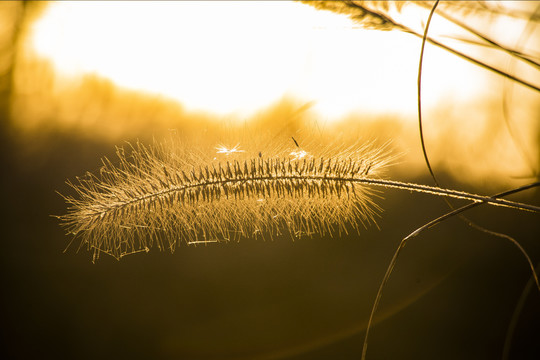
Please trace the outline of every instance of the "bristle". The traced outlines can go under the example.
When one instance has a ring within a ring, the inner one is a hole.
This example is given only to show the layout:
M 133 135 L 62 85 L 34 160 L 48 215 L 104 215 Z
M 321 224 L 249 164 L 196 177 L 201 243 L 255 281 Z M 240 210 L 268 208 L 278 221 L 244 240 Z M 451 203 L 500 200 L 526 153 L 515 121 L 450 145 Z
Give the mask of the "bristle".
M 181 242 L 194 243 L 237 240 L 244 237 L 270 237 L 286 232 L 292 237 L 346 230 L 347 225 L 353 228 L 370 223 L 379 209 L 371 200 L 372 190 L 351 180 L 365 177 L 369 168 L 374 173 L 388 163 L 388 155 L 385 159 L 379 150 L 361 146 L 355 151 L 336 150 L 334 156 L 327 152 L 327 157 L 309 155 L 309 159 L 283 156 L 264 158 L 255 153 L 253 157 L 242 153 L 243 158 L 237 158 L 203 164 L 191 164 L 187 161 L 176 161 L 174 150 L 162 145 L 145 146 L 137 143 L 129 152 L 121 148 L 117 149 L 118 165 L 104 158 L 99 178 L 91 174 L 71 185 L 79 198 L 65 197 L 70 206 L 67 214 L 59 217 L 69 232 L 80 238 L 81 244 L 98 255 L 102 252 L 120 258 L 128 254 L 144 251 L 154 246 L 173 251 Z M 230 156 L 226 147 L 222 145 L 218 151 Z
M 372 222 L 380 209 L 372 200 L 374 193 L 373 186 L 392 188 L 509 207 L 525 211 L 540 212 L 540 207 L 460 191 L 407 183 L 379 178 L 382 171 L 393 158 L 384 147 L 375 147 L 370 145 L 328 148 L 323 152 L 305 151 L 302 159 L 288 149 L 276 152 L 276 157 L 261 157 L 258 151 L 249 152 L 236 145 L 234 153 L 222 144 L 218 151 L 226 159 L 203 160 L 182 148 L 183 158 L 174 145 L 155 144 L 148 147 L 138 144 L 128 151 L 117 149 L 118 165 L 104 158 L 99 177 L 89 173 L 85 177 L 69 183 L 78 197 L 64 196 L 69 205 L 67 214 L 59 217 L 63 226 L 97 256 L 102 252 L 118 258 L 155 247 L 172 251 L 183 242 L 190 244 L 238 240 L 242 238 L 272 237 L 278 234 L 287 234 L 294 238 L 317 233 L 321 235 L 346 232 L 348 227 L 356 230 Z

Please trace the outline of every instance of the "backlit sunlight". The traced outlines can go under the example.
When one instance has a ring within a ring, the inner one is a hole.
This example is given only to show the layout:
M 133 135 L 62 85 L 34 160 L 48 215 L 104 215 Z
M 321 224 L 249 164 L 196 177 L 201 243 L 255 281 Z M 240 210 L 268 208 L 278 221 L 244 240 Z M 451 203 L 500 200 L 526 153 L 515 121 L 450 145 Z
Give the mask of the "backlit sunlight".
M 400 32 L 369 31 L 358 27 L 346 16 L 315 9 L 304 4 L 291 2 L 134 2 L 127 5 L 121 2 L 60 2 L 50 4 L 33 28 L 31 42 L 37 54 L 52 61 L 57 72 L 67 76 L 91 73 L 107 78 L 122 87 L 158 94 L 178 101 L 189 110 L 198 110 L 221 115 L 231 114 L 245 116 L 286 96 L 315 103 L 312 109 L 329 121 L 358 110 L 367 113 L 414 113 L 416 108 L 416 81 L 420 40 L 410 35 Z M 426 76 L 424 102 L 428 107 L 450 95 L 454 100 L 469 99 L 484 85 L 474 67 L 438 49 L 431 49 L 425 70 L 438 69 L 435 76 Z M 453 71 L 442 71 L 450 63 Z
M 540 254 L 540 1 L 366 1 L 362 0 L 138 1 L 12 1 L 0 1 L 0 159 L 4 229 L 0 264 L 6 275 L 2 291 L 5 359 L 259 359 L 429 359 L 445 357 L 459 359 L 539 359 L 540 310 L 535 282 Z

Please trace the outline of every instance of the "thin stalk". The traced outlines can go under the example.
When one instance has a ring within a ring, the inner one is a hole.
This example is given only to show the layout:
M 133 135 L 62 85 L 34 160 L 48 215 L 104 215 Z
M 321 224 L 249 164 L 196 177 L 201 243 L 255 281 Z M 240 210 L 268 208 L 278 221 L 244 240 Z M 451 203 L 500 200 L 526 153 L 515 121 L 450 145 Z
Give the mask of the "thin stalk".
M 507 73 L 472 57 L 471 56 L 461 52 L 441 43 L 427 36 L 427 41 L 460 57 L 477 65 L 504 77 L 505 77 L 531 89 L 540 92 L 540 87 L 529 82 Z M 353 2 L 346 2 L 349 6 L 358 8 L 362 11 L 369 13 L 372 16 L 380 18 L 383 22 L 392 24 L 397 29 L 414 35 L 423 39 L 423 35 L 404 25 L 396 22 L 395 20 L 388 16 L 379 12 L 370 9 L 364 6 L 359 5 Z
M 365 360 L 367 352 L 369 333 L 373 322 L 374 316 L 378 308 L 382 295 L 383 291 L 387 284 L 397 262 L 398 257 L 408 241 L 410 239 L 418 235 L 423 231 L 435 226 L 447 219 L 482 204 L 483 203 L 471 203 L 451 211 L 425 224 L 414 231 L 404 238 L 401 241 L 393 256 L 381 282 L 372 307 L 365 334 L 362 353 L 362 360 Z M 540 283 L 533 264 L 529 256 L 519 243 L 514 242 L 526 259 L 537 287 L 540 292 Z M 535 187 L 540 186 L 540 182 L 537 182 L 494 195 L 492 198 L 494 198 L 508 195 Z
M 422 72 L 424 54 L 425 48 L 425 44 L 428 37 L 427 35 L 431 21 L 432 17 L 439 2 L 439 0 L 437 0 L 433 6 L 430 12 L 424 32 L 424 34 L 422 38 L 422 42 L 420 54 L 418 74 L 417 81 L 417 96 L 418 116 L 419 132 L 421 143 L 422 150 L 425 161 L 429 171 L 437 186 L 440 186 L 436 179 L 428 158 L 424 140 L 422 121 L 422 108 L 421 104 L 422 95 L 421 97 L 422 83 Z
M 485 203 L 493 205 L 508 207 L 527 211 L 540 212 L 540 207 L 532 205 L 520 203 L 494 197 L 483 196 L 464 192 L 419 184 L 407 183 L 397 181 L 381 179 L 349 179 L 353 181 L 366 184 L 412 191 L 432 194 L 440 196 L 469 200 L 473 201 L 476 203 Z M 536 186 L 540 185 L 539 181 L 534 185 Z
M 504 46 L 469 26 L 463 22 L 456 18 L 443 11 L 438 11 L 438 15 L 441 16 L 451 22 L 486 42 L 487 44 L 518 58 L 523 61 L 534 67 L 540 68 L 540 63 L 534 60 L 529 58 L 524 54 L 518 51 Z M 420 2 L 420 6 L 427 7 L 427 6 Z
M 198 188 L 221 187 L 231 184 L 239 184 L 275 181 L 281 182 L 294 181 L 324 181 L 342 183 L 353 183 L 405 190 L 452 198 L 467 200 L 477 203 L 485 203 L 491 205 L 512 208 L 524 211 L 540 212 L 540 207 L 536 206 L 493 197 L 479 195 L 456 190 L 446 189 L 438 187 L 392 180 L 382 179 L 347 177 L 343 177 L 324 174 L 322 175 L 312 175 L 308 174 L 298 175 L 287 175 L 275 176 L 271 174 L 257 176 L 247 176 L 240 178 L 232 178 L 220 180 L 206 180 L 180 185 L 167 187 L 155 192 L 148 193 L 142 196 L 135 197 L 127 201 L 123 201 L 108 205 L 104 211 L 97 211 L 92 215 L 101 215 L 109 211 L 115 210 L 138 203 L 159 198 L 172 193 Z

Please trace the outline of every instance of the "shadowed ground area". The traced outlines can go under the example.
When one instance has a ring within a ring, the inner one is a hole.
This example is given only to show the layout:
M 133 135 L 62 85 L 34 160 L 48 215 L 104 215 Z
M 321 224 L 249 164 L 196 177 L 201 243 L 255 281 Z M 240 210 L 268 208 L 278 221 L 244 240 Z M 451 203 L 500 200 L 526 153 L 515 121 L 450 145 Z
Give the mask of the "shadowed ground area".
M 93 265 L 90 254 L 83 250 L 76 255 L 76 244 L 62 253 L 69 239 L 50 215 L 65 213 L 63 201 L 53 190 L 65 190 L 64 177 L 98 167 L 97 154 L 111 153 L 111 145 L 49 133 L 47 137 L 45 150 L 23 160 L 15 154 L 25 152 L 9 140 L 3 142 L 4 163 L 3 194 L 4 249 L 2 256 L 4 327 L 10 357 L 23 358 L 46 355 L 59 358 L 83 358 L 104 357 L 216 359 L 229 358 L 356 358 L 360 352 L 362 333 L 376 289 L 393 251 L 401 237 L 445 210 L 442 201 L 425 196 L 389 191 L 377 202 L 385 209 L 376 229 L 373 225 L 357 235 L 293 240 L 277 237 L 272 241 L 243 240 L 238 243 L 183 246 L 173 255 L 155 251 L 126 257 L 119 262 L 106 256 Z M 511 313 L 529 274 L 518 251 L 504 241 L 475 232 L 454 219 L 416 239 L 406 248 L 386 291 L 379 315 L 386 319 L 374 327 L 370 347 L 374 357 L 391 358 L 489 358 L 499 356 Z M 534 259 L 539 250 L 536 240 L 539 229 L 534 215 L 517 213 L 512 210 L 480 208 L 471 212 L 471 218 L 481 219 L 483 226 L 510 234 L 523 243 Z M 529 359 L 539 352 L 535 338 L 538 328 L 537 293 L 533 291 L 520 318 L 512 352 Z

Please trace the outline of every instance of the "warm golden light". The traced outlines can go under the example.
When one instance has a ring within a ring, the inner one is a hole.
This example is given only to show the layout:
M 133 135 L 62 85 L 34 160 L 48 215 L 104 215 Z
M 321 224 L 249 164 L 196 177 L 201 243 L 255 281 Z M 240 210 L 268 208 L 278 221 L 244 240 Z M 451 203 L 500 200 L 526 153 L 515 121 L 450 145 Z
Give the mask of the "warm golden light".
M 177 1 L 18 1 L 0 1 L 0 133 L 3 217 L 2 268 L 6 273 L 3 289 L 4 358 L 107 359 L 361 359 L 432 359 L 442 352 L 455 359 L 496 358 L 540 358 L 538 340 L 540 320 L 533 268 L 540 259 L 540 176 L 540 2 L 466 1 Z M 429 28 L 429 39 L 423 57 L 421 98 L 417 88 L 423 32 Z M 462 222 L 440 196 L 444 197 L 468 219 Z M 416 109 L 422 98 L 421 127 Z
M 177 100 L 189 110 L 201 110 L 216 114 L 245 116 L 286 96 L 315 103 L 313 109 L 329 122 L 352 112 L 414 114 L 416 107 L 416 81 L 420 40 L 399 31 L 385 32 L 360 29 L 346 16 L 318 10 L 304 4 L 293 2 L 153 2 L 59 2 L 50 4 L 41 18 L 33 26 L 32 45 L 38 55 L 50 59 L 59 73 L 69 75 L 92 73 L 110 79 L 119 86 L 159 94 Z M 450 95 L 455 101 L 469 99 L 484 85 L 474 67 L 441 50 L 431 49 L 425 71 L 436 76 L 426 76 L 424 102 L 428 107 Z M 452 71 L 439 71 L 451 64 Z
M 44 5 L 38 19 L 29 21 L 14 77 L 14 87 L 19 95 L 13 98 L 12 110 L 19 128 L 38 130 L 45 124 L 64 130 L 103 137 L 115 142 L 133 138 L 161 136 L 171 129 L 177 129 L 183 134 L 219 133 L 224 127 L 240 125 L 246 135 L 245 124 L 288 138 L 302 128 L 333 138 L 333 134 L 349 134 L 357 138 L 392 140 L 397 152 L 406 153 L 404 175 L 409 176 L 426 169 L 419 141 L 417 119 L 417 83 L 421 38 L 403 31 L 367 30 L 344 14 L 323 10 L 298 2 L 183 2 L 57 2 Z M 466 173 L 468 181 L 483 180 L 487 171 L 491 178 L 512 184 L 536 173 L 537 93 L 434 45 L 426 44 L 422 75 L 423 134 L 433 165 L 459 176 Z M 538 71 L 516 63 L 489 45 L 478 46 L 478 39 L 439 13 L 430 24 L 430 36 L 506 72 L 538 85 Z M 527 51 L 537 48 L 537 32 L 524 30 L 528 22 L 504 15 L 504 20 L 466 16 L 468 24 L 505 43 Z M 394 8 L 387 12 L 400 24 L 406 24 L 421 37 L 429 11 L 419 3 L 409 3 L 398 9 L 390 2 Z M 452 2 L 440 6 L 462 6 Z M 234 146 L 238 140 L 234 141 L 223 146 Z

